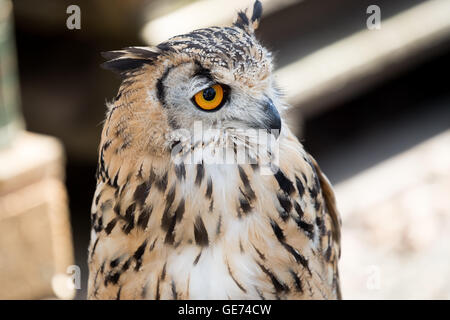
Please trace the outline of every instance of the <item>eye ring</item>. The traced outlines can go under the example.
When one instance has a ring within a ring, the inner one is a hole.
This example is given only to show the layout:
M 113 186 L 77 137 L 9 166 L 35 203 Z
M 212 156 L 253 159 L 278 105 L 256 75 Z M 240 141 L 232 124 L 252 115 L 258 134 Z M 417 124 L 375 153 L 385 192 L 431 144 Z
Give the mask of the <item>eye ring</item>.
M 219 110 L 223 105 L 225 101 L 227 91 L 225 86 L 219 84 L 215 84 L 211 86 L 200 91 L 193 96 L 192 101 L 200 110 L 210 112 Z

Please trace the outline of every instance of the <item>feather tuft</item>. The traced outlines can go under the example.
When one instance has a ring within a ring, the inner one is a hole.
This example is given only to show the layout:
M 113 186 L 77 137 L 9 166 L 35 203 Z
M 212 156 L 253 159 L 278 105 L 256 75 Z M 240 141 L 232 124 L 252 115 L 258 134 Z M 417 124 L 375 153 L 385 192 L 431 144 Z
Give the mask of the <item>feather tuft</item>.
M 147 47 L 127 47 L 120 50 L 111 51 L 107 52 L 102 52 L 101 54 L 104 58 L 110 60 L 101 64 L 101 67 L 123 76 L 140 68 L 145 64 L 152 64 L 156 60 L 160 53 L 158 49 Z

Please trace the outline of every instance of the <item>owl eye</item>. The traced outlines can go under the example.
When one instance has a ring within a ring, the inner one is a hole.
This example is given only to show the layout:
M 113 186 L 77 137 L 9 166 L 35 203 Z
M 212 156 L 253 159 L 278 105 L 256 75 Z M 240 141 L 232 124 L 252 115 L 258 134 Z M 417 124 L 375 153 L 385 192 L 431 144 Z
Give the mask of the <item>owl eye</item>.
M 215 84 L 205 89 L 200 91 L 194 95 L 193 100 L 194 104 L 201 109 L 206 111 L 210 111 L 217 110 L 223 105 L 224 99 L 224 88 L 219 84 Z

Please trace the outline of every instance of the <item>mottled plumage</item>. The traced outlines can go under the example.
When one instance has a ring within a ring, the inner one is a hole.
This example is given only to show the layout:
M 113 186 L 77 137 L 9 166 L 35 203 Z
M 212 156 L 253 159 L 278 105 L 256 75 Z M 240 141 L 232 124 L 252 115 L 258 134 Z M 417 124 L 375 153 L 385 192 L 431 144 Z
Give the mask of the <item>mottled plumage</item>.
M 255 40 L 254 30 L 258 25 L 262 11 L 260 3 L 256 1 L 251 18 L 241 11 L 233 27 L 213 27 L 199 30 L 170 39 L 154 48 L 134 47 L 107 53 L 105 67 L 121 74 L 123 78 L 117 97 L 109 107 L 101 138 L 97 176 L 97 186 L 92 206 L 92 229 L 89 253 L 89 299 L 340 299 L 338 270 L 340 223 L 331 186 L 316 163 L 277 115 L 284 107 L 273 81 L 271 54 Z M 205 112 L 195 107 L 190 98 L 210 83 L 221 83 L 227 90 L 227 100 L 218 112 Z M 251 161 L 226 164 L 182 161 L 187 156 L 228 151 L 237 156 L 242 147 Z M 247 132 L 235 130 L 253 128 L 270 129 L 281 125 L 281 133 L 273 135 L 278 155 L 267 149 L 261 154 L 255 151 L 260 144 Z M 190 137 L 196 121 L 201 121 L 203 129 L 218 129 L 198 137 Z M 273 161 L 269 174 L 261 174 L 266 159 Z

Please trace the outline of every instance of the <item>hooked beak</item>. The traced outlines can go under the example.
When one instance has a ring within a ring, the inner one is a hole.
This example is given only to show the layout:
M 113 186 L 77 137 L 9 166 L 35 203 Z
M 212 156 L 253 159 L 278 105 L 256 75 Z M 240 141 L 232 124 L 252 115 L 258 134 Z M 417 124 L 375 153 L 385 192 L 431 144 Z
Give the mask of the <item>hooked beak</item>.
M 277 139 L 280 134 L 282 124 L 280 115 L 273 102 L 269 97 L 261 107 L 262 107 L 264 112 L 264 117 L 261 119 L 253 119 L 249 121 L 244 122 L 246 126 L 251 128 L 267 130 L 271 134 Z M 241 121 L 243 120 L 238 120 Z
M 266 119 L 264 121 L 265 128 L 269 130 L 276 130 L 278 133 L 277 138 L 281 129 L 281 121 L 280 114 L 273 103 L 274 102 L 270 99 L 269 98 L 265 106 Z

